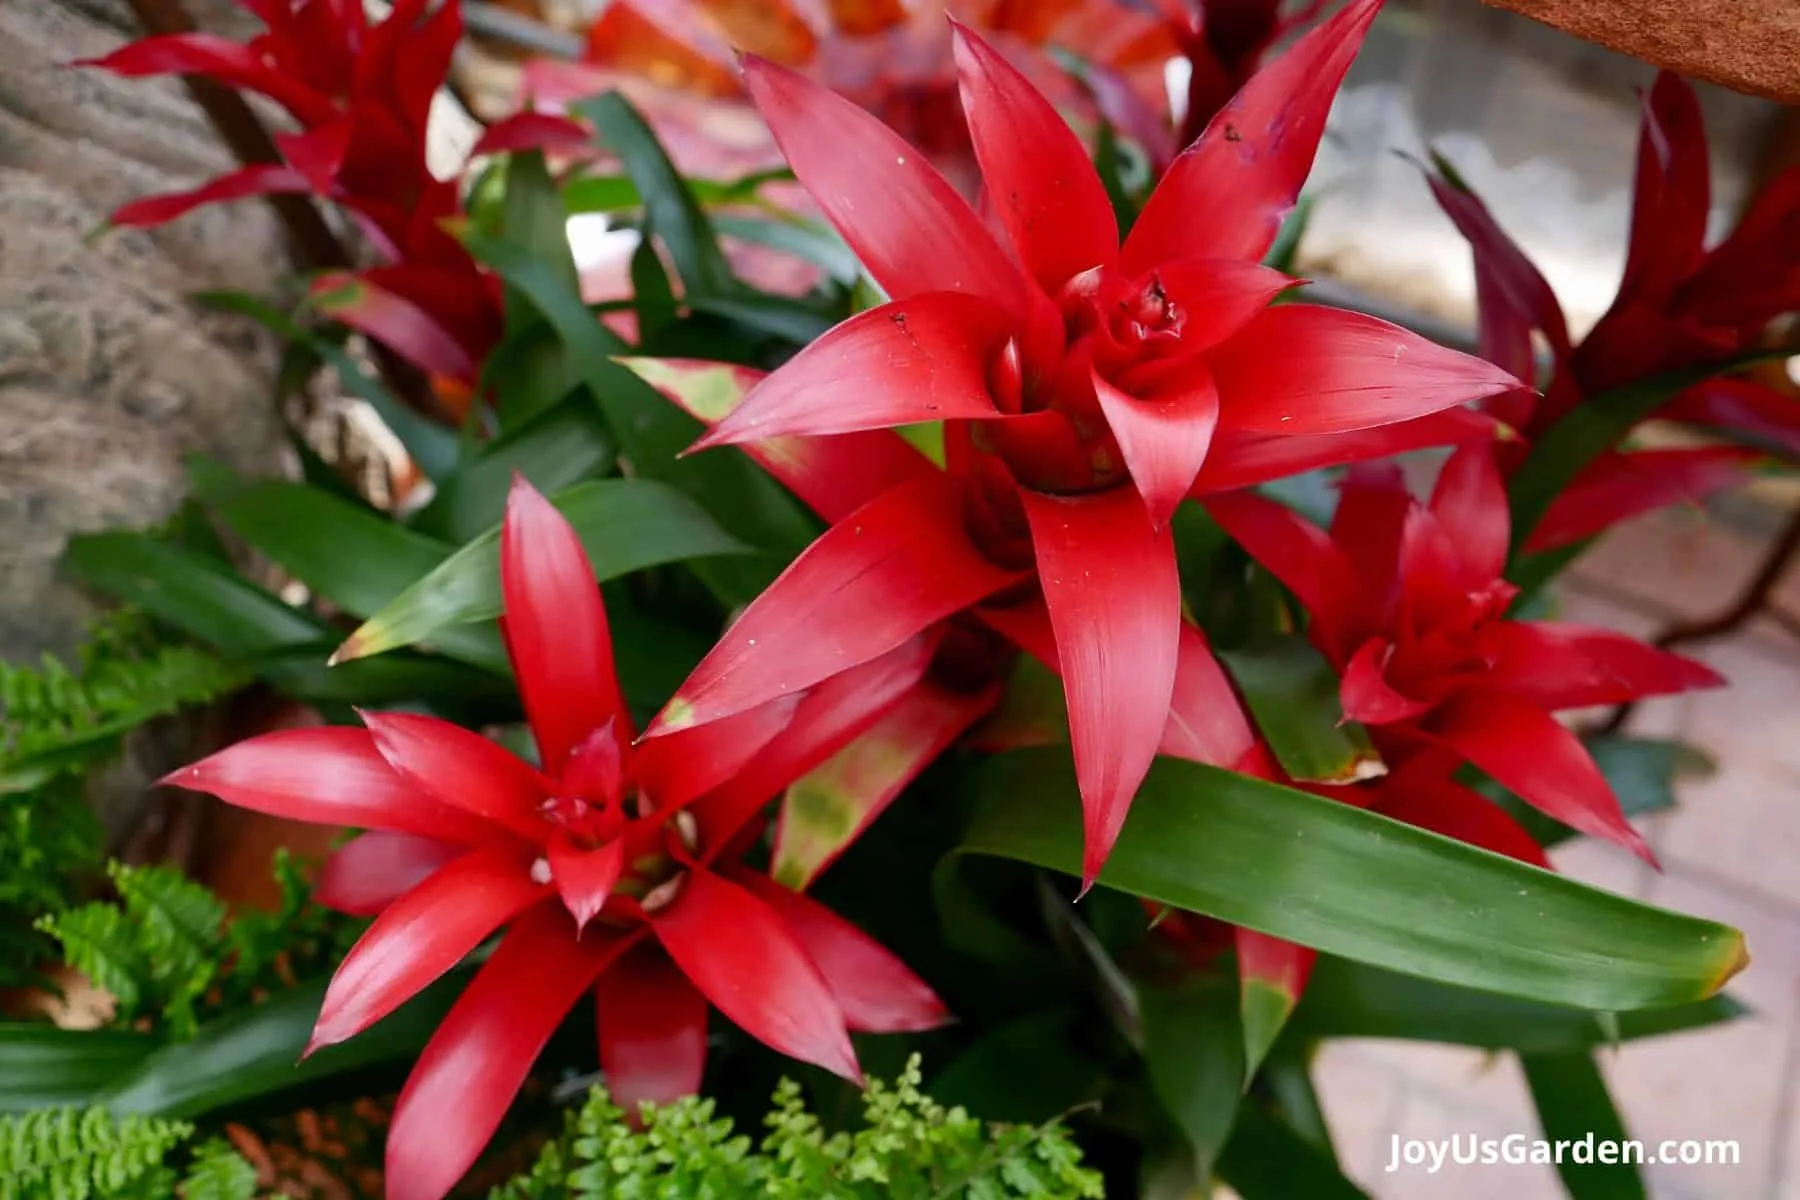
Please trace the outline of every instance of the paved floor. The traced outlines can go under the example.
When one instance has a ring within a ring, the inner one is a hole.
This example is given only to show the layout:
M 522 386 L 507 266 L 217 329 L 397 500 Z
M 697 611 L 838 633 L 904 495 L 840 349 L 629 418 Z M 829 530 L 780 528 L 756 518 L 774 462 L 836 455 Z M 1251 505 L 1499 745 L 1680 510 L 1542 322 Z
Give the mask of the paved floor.
M 1603 1066 L 1632 1136 L 1651 1144 L 1660 1139 L 1737 1139 L 1743 1155 L 1739 1166 L 1651 1167 L 1646 1174 L 1654 1200 L 1800 1200 L 1800 642 L 1767 620 L 1733 636 L 1687 648 L 1731 679 L 1731 689 L 1646 704 L 1633 719 L 1632 732 L 1680 738 L 1704 749 L 1718 761 L 1717 773 L 1681 784 L 1679 810 L 1646 819 L 1643 828 L 1665 868 L 1661 874 L 1607 845 L 1576 843 L 1555 856 L 1561 869 L 1588 882 L 1659 905 L 1724 921 L 1745 931 L 1753 961 L 1728 990 L 1755 1009 L 1749 1018 L 1715 1029 L 1641 1042 L 1603 1053 Z M 1535 1134 L 1538 1127 L 1515 1059 L 1423 1044 L 1363 1041 L 1333 1044 L 1320 1060 L 1320 1085 L 1346 1169 L 1373 1194 L 1388 1200 L 1547 1200 L 1565 1194 L 1548 1166 L 1446 1167 L 1442 1174 L 1386 1173 L 1392 1138 Z M 1565 577 L 1564 617 L 1644 635 L 1678 619 L 1708 615 L 1726 603 L 1754 570 L 1767 541 L 1690 510 L 1654 515 L 1617 530 Z M 1800 614 L 1800 569 L 1781 591 L 1786 611 Z

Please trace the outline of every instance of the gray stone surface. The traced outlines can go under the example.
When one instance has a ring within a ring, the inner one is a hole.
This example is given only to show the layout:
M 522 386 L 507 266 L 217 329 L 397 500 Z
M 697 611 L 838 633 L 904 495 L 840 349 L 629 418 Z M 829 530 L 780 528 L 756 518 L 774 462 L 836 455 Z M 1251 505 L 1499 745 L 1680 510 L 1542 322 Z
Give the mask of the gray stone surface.
M 0 5 L 0 656 L 19 658 L 72 645 L 88 609 L 76 591 L 55 581 L 55 563 L 70 533 L 154 522 L 171 512 L 183 494 L 181 457 L 196 450 L 249 470 L 274 466 L 282 439 L 273 390 L 274 348 L 246 324 L 200 312 L 185 298 L 197 290 L 227 288 L 269 294 L 282 284 L 286 259 L 275 221 L 262 205 L 247 203 L 208 209 L 154 232 L 117 230 L 95 240 L 89 236 L 118 204 L 146 194 L 191 186 L 233 165 L 202 116 L 175 80 L 126 80 L 61 64 L 106 52 L 134 36 L 123 7 L 98 0 L 16 0 Z M 192 4 L 204 22 L 229 5 Z

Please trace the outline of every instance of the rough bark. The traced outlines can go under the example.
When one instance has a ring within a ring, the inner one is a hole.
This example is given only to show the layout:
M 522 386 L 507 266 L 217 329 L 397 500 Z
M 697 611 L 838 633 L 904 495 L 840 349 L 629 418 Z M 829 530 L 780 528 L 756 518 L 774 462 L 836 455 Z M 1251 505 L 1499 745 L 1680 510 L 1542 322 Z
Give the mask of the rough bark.
M 1490 5 L 1514 11 L 1616 51 L 1739 91 L 1791 103 L 1800 103 L 1800 4 L 1793 0 L 1493 0 L 1483 0 Z

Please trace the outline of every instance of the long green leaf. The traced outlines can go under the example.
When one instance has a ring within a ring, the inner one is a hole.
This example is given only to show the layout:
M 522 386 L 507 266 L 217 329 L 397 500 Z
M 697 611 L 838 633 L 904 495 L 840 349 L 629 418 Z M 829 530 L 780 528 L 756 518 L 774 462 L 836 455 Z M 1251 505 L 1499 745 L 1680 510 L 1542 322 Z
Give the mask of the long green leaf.
M 1741 934 L 1725 926 L 1642 905 L 1333 800 L 1198 764 L 1164 759 L 1148 774 L 1100 881 L 1116 889 L 1375 965 L 1443 982 L 1554 1003 L 1617 1011 L 1681 1003 L 1713 995 L 1747 960 Z M 1054 748 L 994 756 L 971 781 L 979 803 L 962 851 L 1011 857 L 1077 875 L 1082 852 L 1081 805 L 1066 751 Z
M 88 1105 L 94 1096 L 133 1070 L 158 1048 L 159 1041 L 151 1035 L 125 1032 L 68 1030 L 45 1023 L 0 1024 L 0 1113 L 15 1113 L 41 1108 Z
M 1363 725 L 1346 721 L 1338 695 L 1339 678 L 1321 654 L 1301 636 L 1284 635 L 1262 639 L 1247 646 L 1218 654 L 1240 689 L 1261 733 L 1286 772 L 1295 781 L 1343 784 L 1377 775 L 1384 769 Z
M 552 502 L 574 526 L 588 554 L 596 579 L 606 580 L 653 566 L 694 558 L 745 553 L 747 548 L 724 532 L 693 501 L 667 485 L 644 479 L 611 479 L 578 485 L 553 496 Z M 504 608 L 499 579 L 499 529 L 495 527 L 472 541 L 404 589 L 353 633 L 335 657 L 342 662 L 431 639 L 438 642 L 455 625 L 499 616 Z
M 623 96 L 615 92 L 584 100 L 572 106 L 573 113 L 592 122 L 606 147 L 616 154 L 642 197 L 648 223 L 666 247 L 690 298 L 699 295 L 720 295 L 733 288 L 735 282 L 710 223 L 682 176 L 678 173 L 647 123 Z
M 465 240 L 471 251 L 533 302 L 556 330 L 576 373 L 599 403 L 627 461 L 638 476 L 665 480 L 693 496 L 728 532 L 770 555 L 693 563 L 694 571 L 727 606 L 747 604 L 773 580 L 782 566 L 816 537 L 817 526 L 798 501 L 741 454 L 727 451 L 682 458 L 678 456 L 702 434 L 702 426 L 613 359 L 631 348 L 592 316 L 578 296 L 529 255 L 506 243 L 471 233 Z
M 454 553 L 454 547 L 412 530 L 376 512 L 346 502 L 320 490 L 296 483 L 221 479 L 208 472 L 194 472 L 196 488 L 231 529 L 319 595 L 354 616 L 370 617 L 415 585 Z M 496 627 L 442 629 L 433 646 L 445 655 L 504 674 L 507 656 Z
M 615 457 L 614 441 L 589 397 L 573 395 L 490 443 L 479 455 L 439 483 L 432 501 L 415 515 L 410 524 L 418 532 L 459 545 L 501 521 L 513 473 L 518 472 L 544 493 L 559 491 L 589 477 L 608 473 Z
M 836 232 L 828 226 L 803 219 L 784 216 L 755 217 L 721 214 L 713 217 L 713 224 L 720 234 L 799 257 L 824 269 L 831 278 L 848 286 L 855 282 L 861 271 L 861 265 L 854 253 Z
M 1554 1055 L 1523 1055 L 1521 1061 L 1546 1141 L 1570 1143 L 1556 1167 L 1572 1200 L 1646 1200 L 1644 1181 L 1636 1165 L 1620 1162 L 1600 1162 L 1600 1143 L 1611 1143 L 1605 1149 L 1616 1154 L 1628 1135 L 1592 1054 L 1571 1053 Z
M 460 971 L 438 983 L 357 1037 L 301 1060 L 324 996 L 325 984 L 307 985 L 284 992 L 263 1004 L 203 1025 L 195 1039 L 159 1048 L 93 1099 L 115 1112 L 190 1119 L 245 1101 L 343 1074 L 414 1059 L 448 1011 L 468 974 Z
M 1140 987 L 1139 998 L 1144 1043 L 1143 1060 L 1153 1088 L 1175 1126 L 1181 1130 L 1194 1157 L 1196 1178 L 1207 1179 L 1232 1130 L 1240 1108 L 1245 1071 L 1244 1037 L 1237 1018 L 1238 1000 L 1236 989 L 1223 980 L 1175 992 Z
M 1523 464 L 1511 477 L 1508 490 L 1512 517 L 1512 538 L 1515 557 L 1554 501 L 1600 455 L 1623 440 L 1629 431 L 1686 388 L 1761 361 L 1792 356 L 1796 348 L 1757 350 L 1713 365 L 1688 368 L 1640 380 L 1580 402 L 1533 444 Z
M 1320 957 L 1286 1033 L 1291 1040 L 1349 1037 L 1417 1040 L 1532 1054 L 1578 1053 L 1616 1040 L 1627 1041 L 1710 1026 L 1740 1017 L 1747 1010 L 1725 994 L 1668 1007 L 1643 1008 L 1619 1014 L 1614 1029 L 1600 1012 L 1521 999 L 1437 983 L 1330 956 Z
M 236 661 L 318 644 L 331 639 L 328 626 L 243 580 L 225 563 L 195 551 L 136 532 L 110 532 L 72 537 L 62 561 L 64 569 L 79 582 L 144 611 Z
M 1367 1194 L 1341 1173 L 1330 1158 L 1288 1125 L 1254 1105 L 1245 1105 L 1217 1166 L 1220 1175 L 1243 1200 L 1367 1200 Z

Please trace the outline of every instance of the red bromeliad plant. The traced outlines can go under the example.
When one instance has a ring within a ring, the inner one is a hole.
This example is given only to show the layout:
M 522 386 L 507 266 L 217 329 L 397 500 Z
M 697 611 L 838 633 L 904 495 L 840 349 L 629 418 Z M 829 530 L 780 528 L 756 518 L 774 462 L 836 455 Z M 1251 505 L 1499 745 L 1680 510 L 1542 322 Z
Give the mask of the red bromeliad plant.
M 312 1029 L 308 1085 L 357 1099 L 348 1069 L 406 1063 L 386 1153 L 389 1196 L 436 1200 L 458 1186 L 528 1087 L 589 1071 L 588 1051 L 553 1035 L 592 992 L 604 1086 L 627 1108 L 700 1090 L 741 1115 L 744 1085 L 799 1059 L 816 1100 L 838 1107 L 878 1053 L 925 1051 L 935 1099 L 1026 1122 L 1104 1104 L 1104 1170 L 1160 1196 L 1221 1176 L 1244 1196 L 1340 1192 L 1318 1139 L 1278 1103 L 1317 1043 L 1336 1036 L 1423 1036 L 1522 1055 L 1565 1078 L 1601 1043 L 1716 1023 L 1735 1011 L 1715 992 L 1744 961 L 1736 931 L 1593 890 L 1551 871 L 1546 848 L 1579 830 L 1648 853 L 1625 817 L 1667 803 L 1679 746 L 1566 728 L 1556 713 L 1717 684 L 1710 669 L 1607 632 L 1524 618 L 1530 569 L 1513 532 L 1604 446 L 1592 437 L 1548 468 L 1533 459 L 1581 402 L 1740 350 L 1790 294 L 1782 223 L 1762 208 L 1714 255 L 1664 263 L 1639 234 L 1618 314 L 1577 349 L 1540 280 L 1465 192 L 1439 189 L 1480 250 L 1484 362 L 1357 313 L 1291 301 L 1300 282 L 1262 262 L 1311 167 L 1331 101 L 1381 4 L 1352 0 L 1257 70 L 1285 28 L 1273 3 L 1161 4 L 1151 23 L 1197 58 L 1192 140 L 1138 212 L 1116 212 L 1075 131 L 1002 42 L 942 29 L 966 120 L 926 139 L 930 150 L 967 138 L 985 195 L 972 204 L 919 151 L 855 102 L 764 58 L 747 58 L 743 80 L 802 185 L 860 260 L 805 298 L 756 293 L 718 242 L 745 187 L 682 181 L 646 124 L 617 97 L 578 106 L 623 173 L 556 178 L 527 159 L 470 192 L 424 169 L 422 122 L 458 18 L 409 0 L 374 27 L 338 0 L 284 0 L 257 8 L 270 31 L 250 47 L 157 38 L 103 60 L 121 72 L 196 71 L 273 97 L 299 122 L 282 163 L 123 214 L 151 222 L 212 198 L 282 189 L 330 197 L 364 225 L 385 262 L 346 286 L 339 315 L 449 377 L 493 385 L 470 398 L 482 436 L 436 447 L 430 503 L 397 514 L 354 502 L 309 463 L 305 482 L 247 481 L 212 463 L 193 471 L 200 508 L 302 585 L 278 595 L 232 569 L 195 527 L 80 539 L 70 569 L 337 723 L 252 737 L 169 776 L 239 807 L 363 831 L 324 862 L 315 899 L 373 922 L 320 992 L 199 1021 L 192 1046 L 141 1038 L 149 1064 L 103 1082 L 102 1104 L 203 1103 L 166 1073 L 215 1071 L 220 1038 L 265 1060 L 207 1093 L 262 1096 L 294 1081 L 265 1067 L 301 1012 Z M 628 301 L 585 302 L 560 222 L 600 210 L 640 224 Z M 1667 156 L 1681 108 L 1665 83 L 1653 97 L 1639 225 L 1690 219 Z M 527 114 L 489 130 L 481 148 L 594 152 L 572 122 Z M 1104 6 L 1061 0 L 968 10 L 1030 42 Z M 1429 503 L 1409 494 L 1390 455 L 1453 446 Z M 1297 474 L 1348 465 L 1334 515 L 1316 522 L 1275 501 L 1320 502 Z M 447 1013 L 408 1000 L 468 963 L 466 987 Z M 1548 398 L 1527 387 L 1534 326 L 1558 362 Z M 611 1173 L 630 1155 L 581 1127 L 588 1167 Z M 857 1 L 815 10 L 877 26 L 901 6 Z M 845 321 L 857 265 L 887 294 Z M 546 1194 L 592 1185 L 591 1170 L 549 1164 Z M 878 1052 L 851 1033 L 899 1034 Z
M 1533 443 L 1584 401 L 1676 371 L 1717 366 L 1761 346 L 1771 322 L 1800 306 L 1800 168 L 1791 168 L 1765 186 L 1728 238 L 1708 252 L 1704 245 L 1709 208 L 1709 162 L 1702 115 L 1692 88 L 1677 75 L 1664 71 L 1644 98 L 1631 231 L 1623 278 L 1613 304 L 1578 345 L 1549 285 L 1483 205 L 1447 168 L 1429 178 L 1433 193 L 1474 249 L 1482 355 L 1527 380 L 1536 377 L 1533 335 L 1541 336 L 1550 353 L 1550 372 L 1543 394 L 1519 390 L 1489 402 L 1491 410 Z M 1611 452 L 1594 462 L 1530 533 L 1529 549 L 1544 550 L 1573 543 L 1644 511 L 1743 483 L 1761 455 L 1754 448 L 1710 447 Z M 1745 377 L 1719 376 L 1686 387 L 1652 413 L 1770 446 L 1789 458 L 1800 456 L 1800 404 L 1774 388 Z M 1502 457 L 1509 468 L 1522 459 L 1523 444 Z
M 309 1050 L 357 1035 L 451 969 L 502 926 L 508 931 L 425 1049 L 401 1094 L 387 1148 L 388 1196 L 435 1200 L 448 1192 L 486 1145 L 551 1033 L 590 988 L 598 1001 L 601 1058 L 613 1094 L 626 1104 L 670 1100 L 696 1090 L 704 1063 L 708 1004 L 778 1051 L 859 1080 L 847 1030 L 928 1030 L 949 1016 L 929 989 L 886 951 L 832 912 L 737 863 L 760 808 L 831 749 L 856 712 L 879 712 L 920 679 L 931 647 L 910 644 L 805 696 L 791 696 L 689 734 L 631 747 L 631 720 L 614 677 L 605 610 L 576 533 L 533 489 L 515 484 L 501 540 L 507 643 L 539 754 L 536 767 L 472 732 L 432 716 L 364 712 L 364 728 L 313 728 L 255 737 L 175 773 L 167 780 L 257 811 L 372 830 L 336 853 L 321 880 L 319 899 L 344 911 L 381 914 L 334 975 Z
M 1532 805 L 1571 827 L 1651 857 L 1647 845 L 1625 819 L 1608 783 L 1575 735 L 1550 715 L 1559 710 L 1610 704 L 1724 683 L 1710 668 L 1605 630 L 1506 617 L 1518 589 L 1502 578 L 1510 535 L 1510 512 L 1490 447 L 1472 445 L 1453 454 L 1427 507 L 1412 500 L 1395 472 L 1376 467 L 1353 469 L 1329 533 L 1272 500 L 1248 494 L 1212 497 L 1207 509 L 1251 554 L 1295 593 L 1311 618 L 1308 635 L 1341 675 L 1343 715 L 1370 727 L 1389 763 L 1446 752 L 1473 764 Z
M 322 310 L 377 339 L 424 370 L 464 389 L 473 384 L 502 330 L 500 281 L 481 270 L 445 225 L 464 216 L 459 181 L 434 177 L 427 163 L 427 125 L 433 97 L 443 88 L 462 29 L 460 6 L 451 2 L 428 12 L 429 0 L 399 0 L 384 21 L 370 26 L 361 4 L 341 0 L 256 0 L 247 6 L 267 27 L 246 45 L 203 33 L 151 36 L 84 64 L 131 77 L 189 73 L 268 98 L 284 108 L 300 129 L 273 137 L 283 162 L 247 165 L 189 191 L 131 201 L 111 216 L 115 226 L 148 227 L 171 221 L 202 205 L 272 194 L 310 194 L 339 203 L 367 236 L 380 262 L 360 272 L 327 272 L 313 282 L 313 298 Z M 474 154 L 588 143 L 588 134 L 572 121 L 524 113 L 487 131 Z
M 1311 163 L 1329 101 L 1380 1 L 1357 0 L 1254 79 L 1168 172 L 1123 246 L 1104 190 L 1071 130 L 1017 72 L 966 29 L 956 34 L 970 128 L 1008 250 L 918 154 L 854 105 L 769 62 L 749 60 L 747 82 L 800 179 L 893 300 L 832 330 L 764 382 L 699 442 L 700 448 L 782 436 L 836 434 L 944 420 L 948 472 L 887 494 L 835 525 L 737 623 L 646 733 L 653 737 L 723 719 L 878 655 L 937 621 L 986 603 L 1030 602 L 1041 592 L 1068 692 L 1075 758 L 1087 811 L 1087 878 L 1098 873 L 1163 733 L 1175 680 L 1182 621 L 1169 517 L 1185 496 L 1469 435 L 1460 420 L 1412 421 L 1518 385 L 1515 378 L 1385 323 L 1340 310 L 1270 302 L 1296 282 L 1259 264 Z

